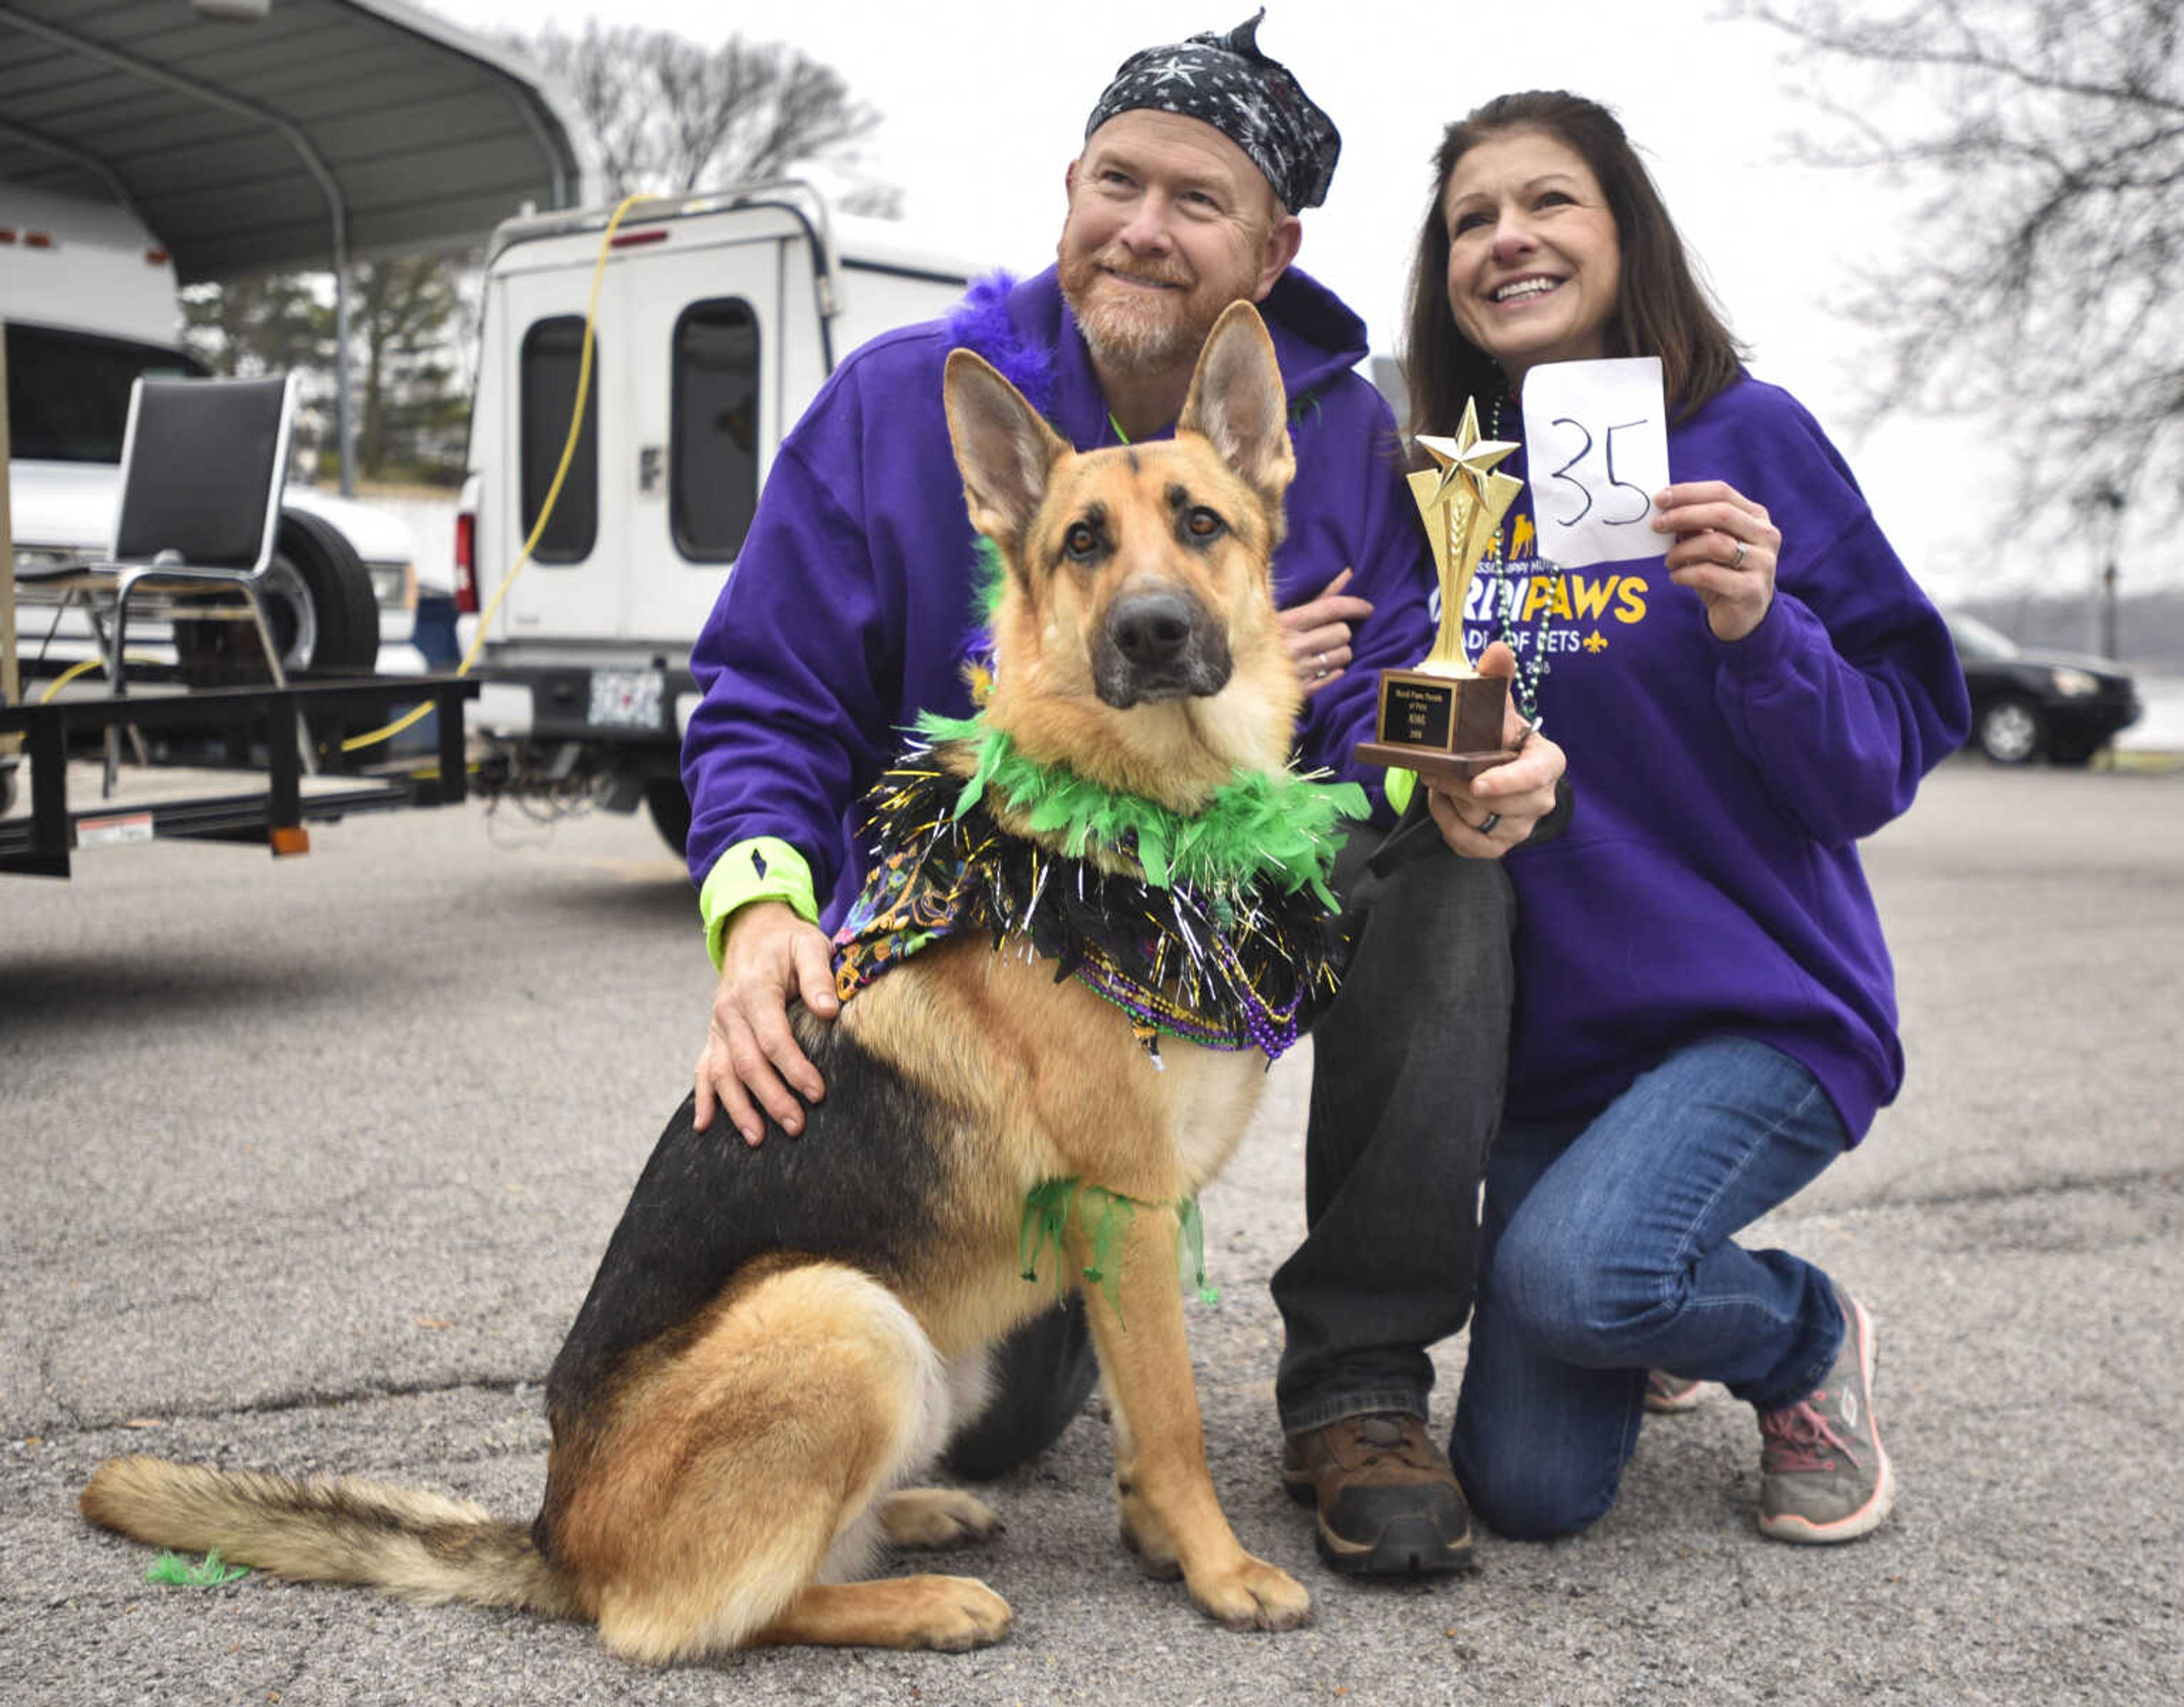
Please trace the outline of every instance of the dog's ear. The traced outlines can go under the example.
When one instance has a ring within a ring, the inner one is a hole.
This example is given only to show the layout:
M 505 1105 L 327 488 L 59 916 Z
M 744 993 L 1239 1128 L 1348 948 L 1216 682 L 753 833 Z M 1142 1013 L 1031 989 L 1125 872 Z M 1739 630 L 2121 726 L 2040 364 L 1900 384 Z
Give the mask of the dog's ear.
M 973 525 L 1006 548 L 1021 541 L 1042 502 L 1056 460 L 1069 448 L 1000 373 L 972 350 L 951 350 L 946 363 L 944 392 L 947 420 Z
M 1279 501 L 1295 474 L 1295 456 L 1287 430 L 1286 399 L 1273 344 L 1253 305 L 1241 299 L 1228 307 L 1216 323 L 1202 350 L 1177 429 L 1204 436 L 1235 472 L 1271 501 Z

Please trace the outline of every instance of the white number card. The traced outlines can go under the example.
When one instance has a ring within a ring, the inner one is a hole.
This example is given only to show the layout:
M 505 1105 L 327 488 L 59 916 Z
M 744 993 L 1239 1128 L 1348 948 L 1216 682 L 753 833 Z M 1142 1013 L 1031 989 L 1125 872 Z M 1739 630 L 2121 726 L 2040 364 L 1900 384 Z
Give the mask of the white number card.
M 1662 556 L 1671 542 L 1648 525 L 1656 514 L 1651 496 L 1669 483 L 1663 390 L 1660 360 L 1652 357 L 1548 364 L 1533 367 L 1524 378 L 1523 406 L 1527 464 L 1540 555 L 1547 561 L 1568 566 Z

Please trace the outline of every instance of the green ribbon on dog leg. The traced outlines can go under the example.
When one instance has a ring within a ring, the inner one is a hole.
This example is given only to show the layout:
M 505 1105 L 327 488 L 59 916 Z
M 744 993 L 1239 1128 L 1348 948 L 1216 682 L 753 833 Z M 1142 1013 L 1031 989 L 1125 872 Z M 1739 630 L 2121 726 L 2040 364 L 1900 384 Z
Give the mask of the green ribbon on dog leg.
M 146 1580 L 155 1584 L 201 1587 L 220 1586 L 249 1574 L 248 1567 L 228 1565 L 217 1549 L 212 1549 L 201 1564 L 194 1566 L 174 1552 L 164 1552 L 146 1571 Z
M 1100 1288 L 1120 1320 L 1120 1244 L 1138 1208 L 1150 1206 L 1123 1194 L 1068 1176 L 1044 1182 L 1027 1193 L 1019 1238 L 1019 1269 L 1024 1281 L 1037 1281 L 1039 1260 L 1050 1245 L 1055 1251 L 1057 1299 L 1067 1291 L 1061 1253 L 1068 1216 L 1074 1207 L 1083 1220 L 1085 1199 L 1097 1199 L 1100 1209 L 1096 1225 L 1087 1223 L 1092 1239 L 1091 1261 L 1082 1271 L 1084 1280 Z M 1177 1262 L 1179 1283 L 1195 1289 L 1201 1304 L 1217 1304 L 1220 1292 L 1206 1282 L 1202 1218 L 1195 1196 L 1179 1200 L 1173 1207 L 1178 1216 Z
M 1119 1294 L 1120 1269 L 1117 1242 L 1125 1236 L 1136 1209 L 1133 1199 L 1096 1186 L 1084 1186 L 1081 1195 L 1102 1199 L 1101 1213 L 1094 1236 L 1092 1262 L 1083 1271 L 1085 1280 L 1100 1287 L 1121 1321 L 1123 1314 Z
M 1217 1304 L 1220 1296 L 1218 1288 L 1208 1285 L 1206 1278 L 1202 1216 L 1195 1196 L 1184 1199 L 1178 1206 L 1178 1260 L 1179 1284 L 1195 1290 L 1200 1303 L 1209 1305 Z
M 1064 1231 L 1070 1204 L 1079 1182 L 1073 1176 L 1046 1181 L 1028 1193 L 1020 1229 L 1019 1264 L 1022 1280 L 1036 1282 L 1038 1259 L 1050 1244 L 1056 1255 L 1056 1279 L 1057 1302 L 1067 1292 L 1060 1259 Z

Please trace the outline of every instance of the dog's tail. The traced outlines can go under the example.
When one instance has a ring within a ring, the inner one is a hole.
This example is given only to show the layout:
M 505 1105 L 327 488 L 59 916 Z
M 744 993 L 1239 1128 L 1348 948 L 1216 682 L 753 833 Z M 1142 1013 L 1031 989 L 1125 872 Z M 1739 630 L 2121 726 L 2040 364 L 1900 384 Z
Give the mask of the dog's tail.
M 301 1481 L 270 1474 L 221 1471 L 142 1457 L 111 1460 L 99 1467 L 78 1501 L 86 1520 L 152 1545 L 193 1554 L 218 1550 L 223 1558 L 283 1578 L 365 1585 L 420 1603 L 460 1602 L 566 1617 L 580 1615 L 574 1595 L 522 1526 L 494 1517 L 478 1506 L 427 1493 L 345 1478 Z

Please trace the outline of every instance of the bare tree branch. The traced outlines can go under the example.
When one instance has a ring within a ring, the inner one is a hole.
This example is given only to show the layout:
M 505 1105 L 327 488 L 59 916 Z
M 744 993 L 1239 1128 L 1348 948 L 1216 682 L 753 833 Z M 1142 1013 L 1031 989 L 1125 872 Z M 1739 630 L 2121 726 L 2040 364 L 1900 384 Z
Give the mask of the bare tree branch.
M 617 196 L 634 192 L 686 192 L 710 186 L 779 177 L 803 164 L 817 161 L 849 168 L 879 121 L 877 111 L 852 97 L 839 73 L 783 43 L 751 44 L 734 36 L 710 49 L 671 32 L 589 23 L 580 38 L 549 27 L 534 37 L 510 36 L 510 42 L 558 76 L 574 98 L 597 142 L 603 165 Z
M 1868 420 L 1899 410 L 1991 416 L 2004 429 L 2022 466 L 2020 523 L 2035 513 L 2066 514 L 2081 492 L 2109 487 L 2164 521 L 2184 513 L 2184 300 L 2170 284 L 2184 248 L 2184 0 L 1745 0 L 1739 11 L 1781 31 L 1797 61 L 1819 74 L 1811 97 L 1818 120 L 1798 141 L 1800 158 L 1821 165 L 1886 174 L 1915 200 L 1913 250 L 1866 266 L 1847 312 L 1873 330 L 1878 356 L 1864 400 Z

